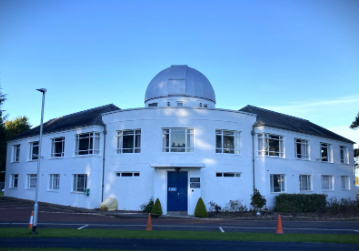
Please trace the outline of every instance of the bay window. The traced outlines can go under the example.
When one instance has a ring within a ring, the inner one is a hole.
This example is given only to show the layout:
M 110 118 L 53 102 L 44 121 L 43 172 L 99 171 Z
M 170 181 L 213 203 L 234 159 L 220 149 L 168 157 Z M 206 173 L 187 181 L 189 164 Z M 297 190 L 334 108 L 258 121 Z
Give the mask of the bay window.
M 81 134 L 76 135 L 76 146 L 75 155 L 95 155 L 100 153 L 100 133 L 96 133 L 92 132 L 91 133 L 87 133 Z
M 278 135 L 266 134 L 258 134 L 258 155 L 269 156 L 275 156 L 282 157 L 284 156 L 283 149 L 283 137 Z

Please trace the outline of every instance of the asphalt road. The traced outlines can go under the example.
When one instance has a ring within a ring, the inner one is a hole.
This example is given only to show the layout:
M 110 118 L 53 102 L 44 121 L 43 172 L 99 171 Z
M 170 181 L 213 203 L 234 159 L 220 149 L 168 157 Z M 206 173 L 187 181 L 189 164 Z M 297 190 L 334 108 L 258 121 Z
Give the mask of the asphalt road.
M 38 228 L 74 228 L 79 229 L 89 228 L 142 230 L 146 228 L 147 218 L 121 218 L 93 213 L 78 213 L 69 209 L 65 209 L 49 206 L 40 206 L 39 211 Z M 183 218 L 177 219 L 153 218 L 152 221 L 153 230 L 201 231 L 247 232 L 264 233 L 274 233 L 277 225 L 277 221 L 264 221 L 230 220 L 192 219 Z M 359 234 L 359 222 L 282 222 L 284 233 L 290 233 L 343 234 Z M 0 200 L 0 227 L 27 227 L 33 206 L 32 204 L 13 201 Z
M 0 238 L 0 247 L 37 248 L 48 248 L 52 247 L 63 248 L 80 248 L 103 249 L 114 249 L 137 250 L 224 250 L 228 250 L 232 251 L 237 250 L 266 250 L 270 251 L 287 250 L 296 251 L 309 250 L 324 250 L 328 251 L 347 250 L 359 250 L 359 245 L 353 244 L 334 244 L 312 243 L 271 242 L 250 242 L 228 241 L 215 241 L 183 240 L 166 240 L 144 239 L 101 239 L 79 238 Z

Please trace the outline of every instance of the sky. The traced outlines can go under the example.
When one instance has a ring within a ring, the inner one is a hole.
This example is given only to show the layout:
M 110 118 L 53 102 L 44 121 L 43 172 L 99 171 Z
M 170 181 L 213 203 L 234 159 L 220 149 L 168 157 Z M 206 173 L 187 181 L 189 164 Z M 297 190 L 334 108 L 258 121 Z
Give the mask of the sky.
M 297 0 L 175 1 L 136 1 L 49 0 L 1 0 L 0 5 L 0 88 L 7 98 L 2 108 L 10 119 L 24 115 L 28 116 L 33 127 L 40 123 L 41 107 L 41 93 L 34 89 L 47 88 L 44 121 L 60 116 L 112 103 L 123 109 L 144 106 L 144 96 L 148 84 L 157 73 L 171 65 L 184 64 L 201 71 L 212 84 L 216 94 L 217 108 L 238 110 L 248 104 L 307 119 L 359 143 L 359 130 L 351 130 L 349 126 L 359 111 L 359 0 Z

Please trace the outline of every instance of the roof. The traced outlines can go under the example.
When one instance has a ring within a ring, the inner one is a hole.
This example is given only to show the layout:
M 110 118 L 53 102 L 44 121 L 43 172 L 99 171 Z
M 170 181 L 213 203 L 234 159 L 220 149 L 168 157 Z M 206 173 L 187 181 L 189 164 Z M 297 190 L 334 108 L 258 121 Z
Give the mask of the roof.
M 292 131 L 307 134 L 335 140 L 354 144 L 354 142 L 331 131 L 315 124 L 307 120 L 300 118 L 288 115 L 283 114 L 269 110 L 249 105 L 248 105 L 240 109 L 240 111 L 252 113 L 257 115 L 257 120 L 254 125 L 255 127 L 264 126 L 272 127 Z
M 71 114 L 56 118 L 50 120 L 43 124 L 43 134 L 74 128 L 82 126 L 94 125 L 98 125 L 103 126 L 105 125 L 102 120 L 102 114 L 108 112 L 114 111 L 115 110 L 119 110 L 120 108 L 112 104 L 101 106 Z M 40 125 L 10 139 L 13 140 L 33 136 L 39 135 L 40 131 Z
M 172 96 L 182 96 L 203 98 L 211 101 L 216 102 L 214 89 L 208 79 L 200 72 L 186 65 L 173 65 L 170 67 L 165 69 L 159 73 L 152 79 L 147 88 L 145 96 L 145 102 L 152 99 L 165 97 Z

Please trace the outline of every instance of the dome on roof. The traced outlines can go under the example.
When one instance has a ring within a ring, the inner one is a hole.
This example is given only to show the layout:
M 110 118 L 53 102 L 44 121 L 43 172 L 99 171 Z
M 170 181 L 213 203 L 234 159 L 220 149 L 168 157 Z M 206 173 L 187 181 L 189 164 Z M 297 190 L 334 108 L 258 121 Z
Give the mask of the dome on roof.
M 167 68 L 160 72 L 152 79 L 147 88 L 145 96 L 145 103 L 150 100 L 158 98 L 173 96 L 193 97 L 198 98 L 205 99 L 216 103 L 214 90 L 208 79 L 200 72 L 186 65 L 172 65 L 171 67 Z

